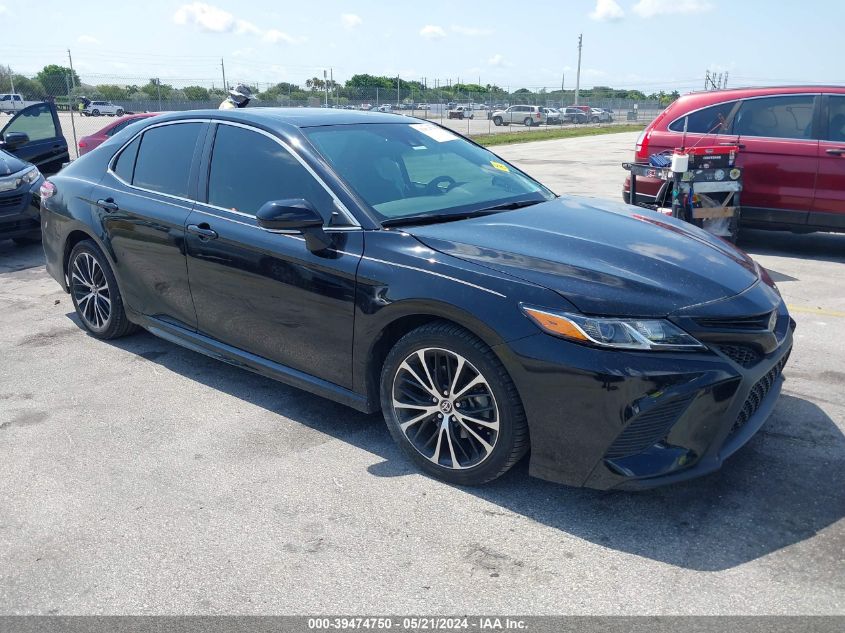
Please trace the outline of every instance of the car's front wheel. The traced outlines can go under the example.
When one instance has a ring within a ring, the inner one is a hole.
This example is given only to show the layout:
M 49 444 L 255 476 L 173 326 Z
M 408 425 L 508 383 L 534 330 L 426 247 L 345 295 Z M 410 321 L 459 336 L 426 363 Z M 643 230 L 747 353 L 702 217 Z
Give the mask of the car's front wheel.
M 110 265 L 99 247 L 92 240 L 83 240 L 75 245 L 68 259 L 68 281 L 72 301 L 77 314 L 83 326 L 94 336 L 101 339 L 114 339 L 128 334 L 138 328 L 127 318 L 118 286 Z
M 493 120 L 494 125 L 497 126 L 501 126 L 503 121 L 501 117 L 494 117 Z
M 123 109 L 117 109 L 116 112 L 116 116 L 121 117 L 123 116 L 125 112 L 124 111 Z
M 386 358 L 381 377 L 381 405 L 390 433 L 402 449 L 422 470 L 442 480 L 461 485 L 479 485 L 497 478 L 514 465 L 528 451 L 528 429 L 525 414 L 516 388 L 505 368 L 490 348 L 479 339 L 459 326 L 446 322 L 434 322 L 414 330 L 398 341 Z

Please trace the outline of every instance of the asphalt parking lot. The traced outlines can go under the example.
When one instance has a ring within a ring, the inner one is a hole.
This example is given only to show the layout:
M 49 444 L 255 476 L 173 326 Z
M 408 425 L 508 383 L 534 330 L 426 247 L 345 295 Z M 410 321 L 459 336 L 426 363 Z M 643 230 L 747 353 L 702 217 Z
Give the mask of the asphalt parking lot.
M 845 614 L 845 348 L 844 235 L 795 235 L 747 230 L 740 243 L 773 273 L 799 327 L 782 397 L 765 428 L 719 472 L 697 481 L 641 493 L 605 493 L 564 487 L 529 478 L 525 461 L 491 486 L 462 490 L 422 476 L 398 453 L 379 415 L 368 416 L 193 353 L 144 333 L 107 343 L 92 339 L 77 324 L 70 300 L 44 270 L 42 249 L 0 242 L 0 359 L 0 613 L 79 614 L 351 613 L 685 614 Z M 496 150 L 556 190 L 619 199 L 623 161 L 631 156 L 634 133 L 505 146 Z

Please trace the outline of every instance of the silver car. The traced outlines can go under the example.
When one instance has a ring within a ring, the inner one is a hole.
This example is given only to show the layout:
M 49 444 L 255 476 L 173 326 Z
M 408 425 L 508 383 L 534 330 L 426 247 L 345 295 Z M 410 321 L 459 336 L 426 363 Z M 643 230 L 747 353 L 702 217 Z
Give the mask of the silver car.
M 513 105 L 504 110 L 494 112 L 492 116 L 492 121 L 496 126 L 507 125 L 514 123 L 528 126 L 539 125 L 547 122 L 547 116 L 543 107 L 527 105 Z

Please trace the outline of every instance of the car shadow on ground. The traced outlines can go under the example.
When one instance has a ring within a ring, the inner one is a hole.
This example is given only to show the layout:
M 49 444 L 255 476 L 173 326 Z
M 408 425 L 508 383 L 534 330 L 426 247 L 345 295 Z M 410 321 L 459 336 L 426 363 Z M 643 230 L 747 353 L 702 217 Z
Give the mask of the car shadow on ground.
M 22 246 L 17 244 L 11 240 L 0 239 L 0 274 L 33 268 L 45 265 L 45 256 L 41 243 L 28 244 Z
M 498 507 L 487 512 L 493 522 L 497 517 L 517 514 L 598 545 L 693 570 L 714 571 L 729 569 L 813 537 L 845 516 L 845 496 L 835 480 L 845 467 L 845 438 L 828 414 L 808 400 L 783 394 L 773 416 L 761 432 L 717 473 L 691 482 L 643 492 L 604 492 L 573 488 L 529 478 L 526 459 L 498 480 L 483 487 L 461 489 Z M 383 461 L 368 467 L 369 474 L 379 477 L 413 476 L 418 472 L 391 440 L 380 414 L 366 415 L 321 398 L 203 356 L 142 332 L 109 343 L 208 387 L 211 393 L 218 390 L 379 456 Z M 75 313 L 67 316 L 78 324 Z
M 789 232 L 747 229 L 742 229 L 738 243 L 739 248 L 753 256 L 758 255 L 765 255 L 845 263 L 845 234 L 819 232 L 806 234 L 797 234 Z

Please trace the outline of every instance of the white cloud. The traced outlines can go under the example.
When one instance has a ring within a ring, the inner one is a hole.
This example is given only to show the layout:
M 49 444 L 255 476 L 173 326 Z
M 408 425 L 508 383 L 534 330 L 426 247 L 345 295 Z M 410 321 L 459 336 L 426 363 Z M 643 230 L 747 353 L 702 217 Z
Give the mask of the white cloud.
M 77 37 L 77 42 L 83 44 L 99 44 L 100 40 L 93 36 L 84 34 Z
M 173 16 L 173 20 L 177 25 L 194 26 L 203 31 L 219 33 L 233 33 L 237 35 L 245 35 L 261 37 L 265 42 L 272 43 L 282 42 L 292 44 L 304 42 L 307 38 L 292 36 L 280 30 L 273 28 L 264 30 L 248 20 L 237 18 L 229 12 L 217 7 L 201 2 L 195 2 L 180 6 Z
M 344 28 L 351 30 L 361 25 L 363 21 L 361 17 L 355 14 L 343 14 L 341 17 L 342 25 L 343 23 Z
M 496 67 L 500 67 L 504 65 L 505 61 L 502 55 L 497 53 L 488 59 L 488 65 Z
M 8 9 L 7 8 L 5 5 L 0 5 L 0 15 L 7 13 Z
M 453 25 L 449 28 L 454 32 L 458 34 L 471 37 L 492 35 L 495 31 L 493 29 L 476 27 L 470 27 L 457 25 Z
M 673 14 L 682 14 L 701 13 L 709 11 L 713 9 L 713 5 L 706 0 L 639 0 L 632 10 L 641 17 L 648 18 L 660 15 Z
M 222 9 L 207 4 L 202 2 L 194 2 L 192 3 L 183 5 L 177 9 L 173 16 L 173 20 L 176 24 L 183 25 L 193 25 L 198 27 L 203 30 L 215 32 L 227 32 L 232 30 L 235 24 L 235 19 L 232 14 Z
M 234 30 L 236 34 L 241 35 L 245 34 L 258 35 L 262 33 L 261 29 L 254 24 L 246 20 L 238 19 L 235 24 L 235 28 Z
M 614 21 L 619 20 L 625 16 L 624 11 L 618 3 L 614 0 L 597 0 L 595 10 L 589 14 L 590 19 L 597 21 Z
M 270 29 L 263 33 L 263 40 L 270 43 L 276 43 L 283 42 L 289 44 L 297 44 L 306 41 L 307 38 L 303 37 L 295 37 L 277 29 Z
M 419 34 L 423 37 L 427 39 L 441 39 L 446 36 L 446 32 L 442 27 L 434 25 L 426 25 L 420 30 Z

